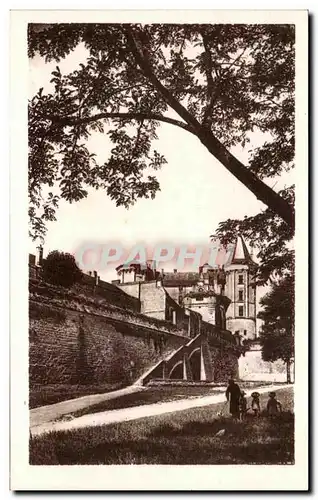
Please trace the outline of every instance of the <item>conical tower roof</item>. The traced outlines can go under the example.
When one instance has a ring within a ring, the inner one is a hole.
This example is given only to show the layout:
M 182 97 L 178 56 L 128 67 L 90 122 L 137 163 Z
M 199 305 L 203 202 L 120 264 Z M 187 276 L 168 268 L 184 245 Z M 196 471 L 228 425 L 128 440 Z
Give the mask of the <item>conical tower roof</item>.
M 242 236 L 238 235 L 236 239 L 232 256 L 231 261 L 227 263 L 230 264 L 243 264 L 256 265 L 251 256 L 248 250 L 244 240 Z

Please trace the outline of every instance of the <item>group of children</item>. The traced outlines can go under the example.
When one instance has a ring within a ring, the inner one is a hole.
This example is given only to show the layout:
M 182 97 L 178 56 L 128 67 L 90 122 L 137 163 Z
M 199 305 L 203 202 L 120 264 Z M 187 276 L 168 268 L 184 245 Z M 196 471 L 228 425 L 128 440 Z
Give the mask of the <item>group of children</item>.
M 230 404 L 229 410 L 233 417 L 238 418 L 241 420 L 245 417 L 249 409 L 251 409 L 255 416 L 259 416 L 261 411 L 260 404 L 260 393 L 256 392 L 252 392 L 251 396 L 252 400 L 250 408 L 247 407 L 247 399 L 245 391 L 241 390 L 238 384 L 232 379 L 230 379 L 225 395 L 227 400 Z M 269 392 L 269 399 L 266 407 L 267 413 L 270 417 L 274 417 L 278 415 L 282 410 L 282 406 L 280 402 L 276 399 L 276 392 Z
M 259 416 L 261 411 L 259 397 L 260 399 L 260 394 L 257 392 L 253 392 L 251 395 L 252 399 L 250 408 L 247 407 L 247 399 L 245 391 L 241 391 L 239 401 L 239 416 L 240 420 L 244 419 L 248 410 L 251 409 L 255 416 Z M 282 410 L 282 406 L 280 402 L 276 398 L 276 392 L 270 392 L 269 397 L 266 408 L 267 414 L 271 417 L 277 416 Z

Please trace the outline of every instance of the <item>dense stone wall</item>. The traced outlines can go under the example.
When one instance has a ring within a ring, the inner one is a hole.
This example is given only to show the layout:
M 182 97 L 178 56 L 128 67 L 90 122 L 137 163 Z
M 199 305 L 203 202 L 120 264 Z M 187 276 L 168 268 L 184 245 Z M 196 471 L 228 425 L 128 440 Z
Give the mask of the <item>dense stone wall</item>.
M 64 384 L 119 383 L 127 384 L 135 380 L 165 355 L 187 342 L 188 338 L 181 335 L 183 332 L 173 325 L 107 304 L 103 301 L 98 301 L 67 292 L 40 283 L 30 282 L 29 323 L 29 367 L 30 384 Z
M 226 381 L 231 378 L 238 379 L 239 375 L 238 358 L 230 351 L 226 349 L 221 349 L 217 351 L 215 356 L 213 365 L 214 369 L 214 382 L 222 382 Z
M 176 325 L 163 320 L 144 315 L 134 311 L 118 307 L 101 297 L 80 294 L 74 290 L 69 291 L 31 279 L 29 286 L 29 365 L 30 385 L 35 384 L 129 384 L 140 378 L 144 373 L 165 357 L 188 343 L 200 331 L 206 340 L 205 359 L 207 379 L 217 381 L 226 379 L 230 376 L 236 376 L 238 355 L 235 341 L 230 332 L 200 321 L 200 316 L 191 311 L 191 328 L 188 327 L 189 316 L 168 296 L 166 303 L 168 312 L 174 305 Z M 162 364 L 154 375 L 159 378 L 166 376 Z

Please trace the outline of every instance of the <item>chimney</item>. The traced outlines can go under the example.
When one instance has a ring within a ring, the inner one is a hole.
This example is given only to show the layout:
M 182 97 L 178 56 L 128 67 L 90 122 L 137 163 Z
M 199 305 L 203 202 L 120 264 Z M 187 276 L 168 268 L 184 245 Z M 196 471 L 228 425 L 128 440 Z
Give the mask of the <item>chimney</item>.
M 88 275 L 91 276 L 92 276 L 92 271 L 88 271 Z
M 43 260 L 43 246 L 41 245 L 40 244 L 37 248 L 37 254 L 36 265 L 41 266 L 42 266 Z
M 95 282 L 96 287 L 99 283 L 99 277 L 97 273 L 98 272 L 94 270 L 93 273 L 94 273 L 95 281 Z
M 155 271 L 156 267 L 156 262 L 153 260 L 147 260 L 146 262 L 146 266 L 154 271 Z

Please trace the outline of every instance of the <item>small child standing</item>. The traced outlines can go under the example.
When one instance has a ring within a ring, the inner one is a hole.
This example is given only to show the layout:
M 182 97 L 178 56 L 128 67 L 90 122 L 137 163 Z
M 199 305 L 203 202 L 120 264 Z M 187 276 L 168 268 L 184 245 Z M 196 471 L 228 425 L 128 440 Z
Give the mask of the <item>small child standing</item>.
M 267 411 L 269 416 L 274 417 L 272 416 L 277 416 L 282 410 L 282 406 L 280 402 L 276 399 L 276 393 L 274 392 L 270 392 L 269 395 L 269 399 L 267 405 Z
M 247 402 L 246 395 L 245 391 L 241 391 L 241 393 L 239 403 L 239 419 L 242 420 L 245 418 L 247 410 Z
M 251 408 L 253 411 L 255 416 L 259 416 L 260 414 L 260 404 L 259 399 L 260 395 L 258 392 L 254 392 L 251 394 L 252 400 Z

